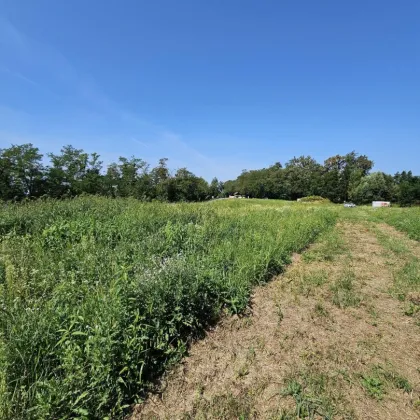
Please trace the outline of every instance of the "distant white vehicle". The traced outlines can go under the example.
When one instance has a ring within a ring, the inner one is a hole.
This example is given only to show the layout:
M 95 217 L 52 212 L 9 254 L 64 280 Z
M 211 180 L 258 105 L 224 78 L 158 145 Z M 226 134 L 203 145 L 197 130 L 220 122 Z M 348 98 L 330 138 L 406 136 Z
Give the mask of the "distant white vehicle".
M 378 208 L 379 207 L 391 207 L 391 202 L 387 201 L 373 201 L 372 203 L 372 207 Z
M 355 207 L 357 206 L 353 203 L 344 203 L 344 207 L 351 208 Z

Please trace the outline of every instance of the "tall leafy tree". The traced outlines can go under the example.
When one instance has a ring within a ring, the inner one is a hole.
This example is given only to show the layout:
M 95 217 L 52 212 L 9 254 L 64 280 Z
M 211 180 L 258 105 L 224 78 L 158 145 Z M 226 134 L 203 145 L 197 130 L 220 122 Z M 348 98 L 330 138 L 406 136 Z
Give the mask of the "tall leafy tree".
M 299 157 L 295 157 L 286 163 L 285 178 L 289 191 L 289 195 L 292 200 L 294 200 L 301 197 L 313 195 L 319 195 L 321 192 L 321 186 L 322 166 L 315 161 L 316 160 L 309 156 L 301 156 Z
M 328 158 L 324 163 L 324 170 L 326 174 L 324 178 L 324 186 L 323 190 L 327 198 L 337 202 L 347 201 L 352 190 L 354 190 L 360 182 L 362 178 L 368 175 L 373 166 L 373 162 L 364 155 L 359 155 L 354 151 L 353 151 L 343 156 L 338 155 Z
M 83 175 L 82 180 L 81 187 L 82 191 L 88 194 L 101 194 L 103 189 L 103 177 L 101 173 L 102 169 L 103 162 L 100 160 L 100 156 L 96 153 L 92 153 L 88 158 L 87 165 L 84 176 Z
M 20 145 L 13 145 L 9 148 L 0 151 L 0 156 L 1 172 L 0 177 L 3 184 L 8 183 L 8 186 L 4 185 L 5 191 L 5 195 L 9 198 L 13 196 L 19 199 L 26 197 L 37 197 L 43 193 L 43 188 L 44 168 L 42 162 L 43 155 L 40 153 L 38 148 L 34 147 L 31 143 Z
M 139 189 L 139 181 L 141 177 L 146 175 L 148 167 L 148 164 L 143 160 L 139 158 L 133 156 L 129 159 L 122 157 L 119 158 L 119 163 L 118 167 L 120 175 L 119 192 L 120 195 L 125 197 L 129 196 L 138 198 L 140 192 Z
M 217 198 L 222 192 L 223 187 L 223 183 L 220 183 L 218 179 L 215 177 L 214 177 L 211 182 L 209 186 L 209 193 L 210 197 Z
M 398 193 L 397 194 L 399 203 L 403 206 L 410 206 L 414 204 L 420 204 L 420 176 L 414 176 L 411 171 L 404 171 L 400 173 L 399 172 L 394 175 L 394 180 L 396 184 Z
M 79 194 L 83 192 L 83 188 L 82 184 L 88 168 L 89 155 L 81 149 L 77 149 L 70 145 L 62 147 L 60 154 L 48 153 L 51 163 L 48 173 L 50 193 L 53 197 L 60 197 L 64 195 L 70 196 Z
M 185 168 L 179 168 L 175 174 L 175 176 L 167 180 L 168 190 L 168 201 L 202 201 L 208 197 L 209 189 L 207 182 L 202 178 L 196 176 Z
M 12 173 L 12 165 L 11 161 L 7 158 L 3 156 L 3 152 L 0 148 L 0 200 L 10 200 L 14 198 L 16 192 L 14 188 Z
M 165 200 L 169 200 L 169 183 L 170 173 L 167 164 L 168 158 L 161 158 L 157 167 L 153 168 L 150 174 L 153 188 L 154 192 L 153 194 L 154 198 Z
M 85 152 L 81 149 L 77 149 L 70 145 L 62 147 L 60 154 L 48 153 L 51 163 L 48 169 L 48 183 L 50 195 L 54 197 L 73 196 L 83 193 L 94 194 L 102 193 L 103 184 L 101 171 L 102 169 L 102 162 L 99 155 L 95 153 L 90 154 Z
M 381 200 L 390 201 L 396 198 L 396 187 L 394 182 L 392 176 L 385 174 L 382 172 L 375 172 L 363 178 L 356 188 L 352 192 L 350 198 L 357 203 L 363 204 L 367 204 L 373 201 Z

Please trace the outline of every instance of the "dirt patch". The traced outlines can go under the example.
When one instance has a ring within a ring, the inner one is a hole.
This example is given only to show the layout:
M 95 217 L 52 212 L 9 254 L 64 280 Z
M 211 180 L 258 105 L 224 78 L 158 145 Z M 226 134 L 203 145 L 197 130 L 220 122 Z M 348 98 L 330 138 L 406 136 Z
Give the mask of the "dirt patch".
M 137 407 L 132 419 L 167 418 L 221 418 L 225 419 L 250 418 L 262 419 L 313 416 L 313 418 L 420 419 L 420 328 L 401 311 L 401 303 L 388 294 L 393 278 L 382 248 L 373 233 L 363 224 L 344 223 L 338 226 L 337 231 L 343 242 L 340 252 L 335 251 L 335 243 L 328 244 L 328 238 L 306 251 L 307 259 L 294 256 L 293 262 L 286 272 L 265 286 L 257 288 L 252 298 L 252 312 L 249 316 L 226 318 L 202 340 L 193 345 L 188 358 L 164 378 L 160 395 L 151 395 L 143 405 Z M 324 258 L 319 258 L 316 247 L 322 247 Z

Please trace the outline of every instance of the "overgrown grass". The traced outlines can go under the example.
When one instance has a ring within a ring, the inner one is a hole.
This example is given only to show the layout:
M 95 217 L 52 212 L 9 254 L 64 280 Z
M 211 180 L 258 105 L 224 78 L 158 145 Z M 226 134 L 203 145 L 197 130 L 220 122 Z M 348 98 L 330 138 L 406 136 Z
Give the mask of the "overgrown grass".
M 327 207 L 290 206 L 266 200 L 223 201 L 200 204 L 168 204 L 86 197 L 67 201 L 49 201 L 7 206 L 0 210 L 0 417 L 14 419 L 119 418 L 131 404 L 141 399 L 153 381 L 164 369 L 184 355 L 189 342 L 196 337 L 225 310 L 238 313 L 246 308 L 253 285 L 266 281 L 282 270 L 292 253 L 300 251 L 336 222 L 336 212 Z

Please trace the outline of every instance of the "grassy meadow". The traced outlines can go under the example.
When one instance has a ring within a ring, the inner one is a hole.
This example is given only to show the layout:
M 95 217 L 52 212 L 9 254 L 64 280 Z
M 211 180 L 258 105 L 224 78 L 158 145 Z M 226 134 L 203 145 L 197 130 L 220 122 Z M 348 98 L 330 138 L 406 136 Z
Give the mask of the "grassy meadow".
M 188 345 L 224 312 L 239 313 L 246 309 L 254 286 L 266 282 L 285 268 L 294 252 L 300 252 L 319 238 L 328 238 L 329 248 L 318 247 L 309 257 L 321 260 L 342 246 L 332 229 L 338 220 L 389 223 L 418 241 L 420 229 L 419 209 L 345 209 L 337 205 L 296 203 L 268 200 L 222 200 L 193 204 L 144 203 L 133 199 L 81 198 L 63 201 L 49 200 L 2 206 L 0 216 L 0 417 L 18 419 L 114 418 L 123 417 L 133 404 L 141 400 L 165 370 L 185 355 Z M 399 296 L 405 296 L 408 290 L 400 285 L 418 284 L 418 260 L 413 257 L 399 270 Z M 397 245 L 388 244 L 394 252 Z
M 344 218 L 356 221 L 379 223 L 385 223 L 406 234 L 412 239 L 420 242 L 420 207 L 405 207 L 377 208 L 373 208 L 369 206 L 362 206 L 352 209 L 337 207 L 337 209 Z
M 193 344 L 190 354 L 179 368 L 165 376 L 158 393 L 151 394 L 146 402 L 136 407 L 132 420 L 155 419 L 265 419 L 269 420 L 316 419 L 418 419 L 420 414 L 420 372 L 417 368 L 420 354 L 420 243 L 408 237 L 420 222 L 417 209 L 373 209 L 368 207 L 346 208 L 342 206 L 320 205 L 317 210 L 336 212 L 337 222 L 334 228 L 326 230 L 289 265 L 284 272 L 262 287 L 255 287 L 252 297 L 252 311 L 240 317 L 227 317 L 203 339 Z M 290 204 L 295 211 L 305 208 Z
M 415 240 L 420 241 L 420 207 L 415 207 L 413 208 L 396 208 L 391 211 L 384 209 L 377 209 L 377 211 L 372 212 L 372 219 L 375 221 L 379 221 L 390 225 L 403 232 L 407 233 L 409 237 Z
M 338 214 L 334 206 L 311 206 L 264 200 L 223 200 L 199 204 L 178 204 L 144 203 L 134 200 L 84 197 L 65 201 L 40 201 L 17 205 L 3 205 L 0 211 L 1 252 L 0 257 L 0 413 L 3 418 L 25 419 L 82 418 L 113 418 L 122 416 L 131 404 L 140 400 L 151 384 L 165 369 L 184 355 L 189 342 L 196 337 L 224 311 L 238 313 L 246 309 L 253 286 L 266 281 L 283 269 L 294 252 L 298 252 L 335 224 Z

